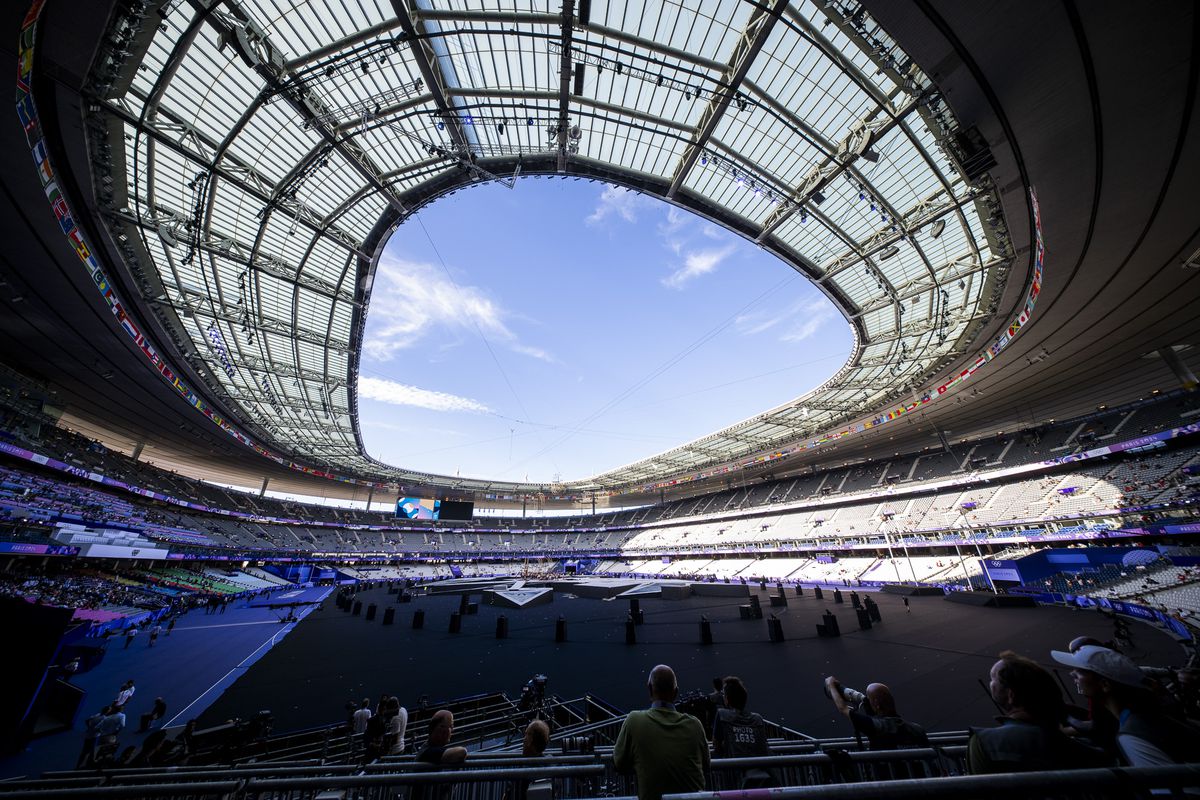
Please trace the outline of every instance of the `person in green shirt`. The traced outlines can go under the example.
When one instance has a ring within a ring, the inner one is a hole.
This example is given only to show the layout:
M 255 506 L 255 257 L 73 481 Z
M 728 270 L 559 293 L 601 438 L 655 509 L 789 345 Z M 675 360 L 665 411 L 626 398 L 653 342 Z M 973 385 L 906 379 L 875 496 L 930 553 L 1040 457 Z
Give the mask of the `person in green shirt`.
M 614 765 L 619 772 L 636 774 L 639 800 L 660 800 L 664 794 L 700 791 L 705 788 L 705 778 L 710 762 L 709 750 L 702 724 L 694 717 L 677 711 L 673 705 L 678 693 L 676 675 L 668 665 L 658 665 L 650 672 L 647 687 L 652 702 L 649 710 L 629 712 L 620 730 L 614 749 Z

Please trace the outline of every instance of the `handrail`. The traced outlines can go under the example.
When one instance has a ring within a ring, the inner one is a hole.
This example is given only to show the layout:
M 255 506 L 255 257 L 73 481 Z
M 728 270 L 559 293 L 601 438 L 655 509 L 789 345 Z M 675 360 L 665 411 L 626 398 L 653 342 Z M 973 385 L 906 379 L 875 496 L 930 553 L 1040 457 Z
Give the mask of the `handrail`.
M 419 784 L 473 783 L 535 779 L 570 778 L 599 776 L 605 774 L 605 767 L 599 764 L 564 767 L 503 769 L 474 771 L 441 771 L 425 773 L 410 772 L 323 778 L 317 777 L 308 778 L 252 779 L 246 782 L 245 787 L 247 792 L 260 792 L 293 789 L 324 789 L 383 786 L 398 786 Z
M 1069 796 L 1115 789 L 1122 796 L 1133 795 L 1136 790 L 1193 788 L 1200 786 L 1200 765 L 1175 765 L 1157 767 L 1066 770 L 863 782 L 755 790 L 755 796 L 775 800 L 804 800 L 808 798 L 827 800 L 908 800 L 915 798 L 1001 797 L 1010 800 L 1015 797 L 1036 796 L 1048 791 Z M 727 800 L 746 797 L 742 791 L 666 794 L 662 800 Z
M 27 790 L 6 792 L 0 784 L 0 795 L 7 800 L 72 800 L 76 798 L 153 798 L 185 796 L 195 798 L 203 795 L 228 796 L 239 790 L 243 784 L 239 781 L 220 781 L 218 782 L 205 782 L 166 784 L 149 784 L 122 786 L 98 786 L 49 790 Z

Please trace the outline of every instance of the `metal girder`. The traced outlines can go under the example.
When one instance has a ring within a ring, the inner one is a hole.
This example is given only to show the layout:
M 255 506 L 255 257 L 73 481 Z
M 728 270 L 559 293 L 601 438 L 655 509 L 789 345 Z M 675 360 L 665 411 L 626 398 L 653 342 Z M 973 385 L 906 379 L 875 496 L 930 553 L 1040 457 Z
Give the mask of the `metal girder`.
M 685 133 L 691 133 L 694 129 L 690 126 L 634 109 L 583 96 L 576 96 L 571 99 L 575 104 L 605 112 L 635 119 L 665 128 Z M 558 94 L 554 92 L 517 90 L 475 89 L 458 88 L 449 90 L 448 94 L 452 97 L 527 100 L 554 102 L 558 100 Z
M 892 112 L 884 105 L 877 106 L 875 113 L 883 113 L 887 115 L 886 119 L 877 123 L 868 118 L 857 123 L 838 146 L 835 152 L 828 154 L 822 163 L 814 165 L 806 175 L 804 181 L 793 190 L 793 203 L 777 208 L 765 220 L 756 242 L 760 243 L 798 210 L 803 208 L 815 213 L 812 198 L 836 178 L 846 172 L 874 143 L 900 124 L 904 117 L 918 107 L 921 99 L 914 99 L 901 109 Z M 895 210 L 888 206 L 890 213 L 894 216 Z M 881 195 L 872 188 L 873 195 Z
M 193 244 L 201 251 L 214 254 L 246 267 L 258 270 L 288 283 L 297 285 L 333 300 L 352 304 L 356 303 L 353 293 L 296 268 L 273 254 L 264 255 L 252 260 L 250 256 L 251 249 L 249 245 L 218 233 L 212 233 L 209 238 L 197 239 L 180 221 L 179 214 L 161 206 L 157 209 L 146 209 L 140 221 L 134 213 L 127 211 L 105 211 L 108 215 L 156 234 L 164 225 L 176 240 Z M 137 201 L 144 204 L 144 200 L 138 197 Z
M 920 296 L 939 287 L 945 283 L 962 280 L 971 275 L 989 270 L 1005 260 L 997 258 L 981 264 L 965 255 L 944 264 L 938 271 L 938 278 L 930 280 L 915 279 L 895 287 L 897 294 L 896 298 L 880 297 L 860 307 L 851 318 L 858 318 L 869 313 L 897 302 L 903 302 Z
M 324 385 L 328 384 L 328 376 L 313 370 L 298 368 L 293 364 L 273 361 L 251 354 L 247 353 L 239 356 L 235 361 L 231 358 L 231 364 L 236 370 L 244 369 L 255 374 L 272 375 L 278 378 L 289 378 Z M 223 372 L 224 368 L 220 359 L 206 352 L 198 353 L 198 357 L 207 365 L 210 370 Z
M 290 60 L 286 64 L 287 71 L 292 72 L 348 48 L 367 41 L 383 34 L 389 33 L 401 26 L 400 18 L 393 18 L 355 32 L 332 42 L 306 54 Z
M 666 196 L 669 200 L 675 197 L 735 96 L 739 93 L 740 87 L 755 59 L 789 0 L 773 0 L 770 9 L 759 6 L 755 7 L 735 48 L 723 77 L 724 88 L 713 94 L 699 121 L 692 141 L 685 150 L 676 169 Z
M 227 391 L 230 397 L 246 407 L 252 403 L 260 407 L 259 411 L 263 413 L 263 408 L 270 408 L 276 406 L 298 412 L 308 418 L 310 407 L 306 403 L 301 403 L 296 399 L 276 398 L 274 402 L 264 396 L 249 393 L 240 387 L 227 387 Z M 327 434 L 331 431 L 336 431 L 343 436 L 350 432 L 334 426 L 325 425 L 314 428 L 310 422 L 306 429 L 309 434 L 318 433 Z M 330 412 L 344 415 L 348 418 L 349 408 L 331 406 Z
M 560 20 L 561 30 L 561 49 L 559 69 L 559 93 L 558 134 L 557 138 L 558 148 L 557 172 L 565 174 L 567 162 L 568 132 L 570 93 L 572 73 L 571 45 L 574 20 L 574 0 L 562 0 L 562 11 Z
M 448 87 L 445 75 L 429 40 L 418 34 L 412 18 L 412 11 L 405 0 L 391 0 L 391 5 L 402 28 L 409 40 L 411 53 L 435 103 L 440 114 L 444 117 L 450 136 L 456 147 L 467 148 L 470 143 L 462 124 L 450 105 L 446 91 Z
M 158 108 L 156 121 L 139 123 L 137 115 L 116 101 L 100 101 L 100 107 L 110 112 L 135 129 L 146 133 L 158 142 L 167 145 L 184 157 L 196 163 L 199 168 L 209 171 L 248 194 L 268 205 L 278 186 L 249 165 L 242 163 L 233 156 L 226 153 L 217 164 L 212 161 L 212 155 L 219 145 L 192 126 L 176 119 L 170 111 Z M 320 226 L 321 217 L 300 204 L 296 203 L 288 207 L 303 225 L 341 247 L 367 258 L 358 239 L 335 225 Z M 187 147 L 188 140 L 196 145 L 195 149 Z M 175 131 L 179 136 L 170 136 Z
M 899 231 L 893 232 L 888 229 L 879 231 L 863 242 L 858 248 L 865 252 L 874 252 L 898 243 L 912 235 L 912 231 L 916 230 L 943 217 L 957 213 L 963 205 L 975 199 L 971 194 L 934 207 L 927 206 L 924 201 L 901 218 L 897 218 Z M 837 276 L 841 272 L 854 266 L 858 261 L 858 254 L 852 249 L 835 257 L 821 275 L 821 281 Z
M 273 333 L 334 351 L 343 355 L 350 355 L 350 342 L 330 339 L 322 332 L 294 326 L 287 322 L 259 315 L 251 317 L 250 322 L 256 328 L 269 331 Z M 199 317 L 242 326 L 243 317 L 238 311 L 240 307 L 225 305 L 218 305 L 215 300 L 209 307 L 188 308 L 189 311 Z
M 312 89 L 299 82 L 290 86 L 283 84 L 284 66 L 280 49 L 274 46 L 263 28 L 256 23 L 238 6 L 232 6 L 228 14 L 212 13 L 204 21 L 234 47 L 249 67 L 266 83 L 267 87 L 280 94 L 300 118 L 313 124 L 312 128 L 349 162 L 350 166 L 380 192 L 400 214 L 408 213 L 407 207 L 389 186 L 379 179 L 380 171 L 365 152 L 354 143 L 338 138 L 329 126 L 318 122 L 319 113 L 315 110 L 324 105 Z

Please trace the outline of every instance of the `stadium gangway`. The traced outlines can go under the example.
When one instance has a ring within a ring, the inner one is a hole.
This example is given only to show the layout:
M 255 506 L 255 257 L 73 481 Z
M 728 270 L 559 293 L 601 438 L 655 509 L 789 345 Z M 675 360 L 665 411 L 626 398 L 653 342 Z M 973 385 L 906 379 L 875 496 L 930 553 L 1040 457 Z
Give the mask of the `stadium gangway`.
M 808 800 L 815 797 L 824 800 L 939 800 L 943 798 L 1000 798 L 1053 797 L 1060 800 L 1147 796 L 1152 792 L 1169 792 L 1177 796 L 1185 790 L 1200 790 L 1200 764 L 1134 768 L 1113 768 L 956 776 L 931 779 L 912 779 L 847 783 L 832 785 L 777 788 L 753 793 L 765 800 Z M 663 800 L 739 800 L 746 795 L 741 791 L 718 791 L 663 795 Z M 605 799 L 608 800 L 636 800 L 636 796 Z

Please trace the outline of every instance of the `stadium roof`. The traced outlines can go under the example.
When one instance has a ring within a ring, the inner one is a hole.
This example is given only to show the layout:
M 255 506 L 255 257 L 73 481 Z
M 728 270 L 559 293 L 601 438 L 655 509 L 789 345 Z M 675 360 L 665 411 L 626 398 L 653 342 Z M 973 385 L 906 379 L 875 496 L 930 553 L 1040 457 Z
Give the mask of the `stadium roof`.
M 814 280 L 851 320 L 858 342 L 847 366 L 814 394 L 674 450 L 574 486 L 643 486 L 720 470 L 725 463 L 799 450 L 859 422 L 895 416 L 992 351 L 1038 287 L 1031 170 L 1054 211 L 1061 281 L 1036 310 L 1046 335 L 1019 340 L 1022 370 L 985 370 L 970 381 L 993 399 L 936 404 L 921 415 L 960 432 L 1078 409 L 1106 385 L 1118 401 L 1169 375 L 1162 360 L 1138 360 L 1195 335 L 1196 316 L 1168 304 L 1191 297 L 1172 259 L 1188 261 L 1196 233 L 1166 214 L 1195 165 L 1184 146 L 1195 93 L 1185 57 L 1187 24 L 1145 31 L 1118 79 L 1086 39 L 1107 40 L 1115 7 L 1090 7 L 1081 20 L 1017 6 L 982 20 L 957 7 L 870 5 L 913 56 L 911 60 L 857 4 L 715 3 L 698 11 L 667 5 L 470 8 L 398 1 L 365 8 L 332 3 L 154 3 L 137 19 L 120 3 L 104 27 L 55 20 L 44 77 L 81 90 L 91 164 L 78 155 L 76 126 L 62 124 L 52 93 L 39 98 L 59 178 L 81 221 L 91 213 L 104 224 L 86 230 L 92 250 L 110 256 L 111 284 L 174 369 L 250 443 L 277 458 L 363 479 L 522 491 L 545 487 L 443 478 L 376 464 L 365 457 L 354 421 L 357 356 L 375 256 L 404 215 L 464 185 L 522 174 L 562 174 L 603 179 L 667 198 L 753 239 Z M 57 365 L 63 358 L 14 325 L 11 363 L 37 374 L 38 356 Z M 181 429 L 228 458 L 231 439 L 181 402 Z M 91 418 L 130 416 L 115 408 L 98 358 L 94 375 L 49 375 L 63 386 L 81 381 L 107 400 L 88 411 Z M 1149 220 L 1132 248 L 1089 248 L 1097 237 L 1124 235 L 1126 221 Z M 86 338 L 134 380 L 129 344 L 107 344 Z M 1032 28 L 1055 41 L 1083 41 L 1078 52 L 1020 41 Z M 1128 140 L 1103 192 L 1100 154 Z M 1156 204 L 1137 181 L 1161 173 L 1160 154 L 1169 168 Z M 1156 325 L 1132 334 L 1125 318 L 1154 308 Z M 1173 227 L 1155 232 L 1162 254 L 1137 251 L 1153 222 Z M 1144 257 L 1159 289 L 1151 298 L 1136 270 Z M 1125 105 L 1151 82 L 1155 90 L 1136 116 Z M 30 203 L 27 182 L 13 181 L 18 210 Z M 48 329 L 19 306 L 8 305 L 32 330 Z M 154 404 L 154 433 L 170 438 L 165 416 Z M 62 295 L 38 314 L 61 314 L 72 298 Z M 36 175 L 22 157 L 5 174 Z M 1050 124 L 1058 118 L 1071 130 L 1076 149 Z M 1100 117 L 1102 87 L 1117 111 Z M 37 231 L 42 216 L 9 216 Z M 46 274 L 36 296 L 62 284 Z M 1068 283 L 1075 296 L 1053 308 Z
M 634 187 L 696 211 L 751 238 L 817 283 L 850 320 L 857 339 L 849 360 L 833 379 L 804 398 L 689 444 L 573 485 L 584 488 L 626 487 L 784 446 L 916 389 L 971 346 L 996 307 L 1013 254 L 983 168 L 965 176 L 970 140 L 957 129 L 936 87 L 858 5 L 714 0 L 693 9 L 666 3 L 566 3 L 560 11 L 526 3 L 403 2 L 349 5 L 333 0 L 295 4 L 241 0 L 214 5 L 177 3 L 115 17 L 91 77 L 100 101 L 91 113 L 123 146 L 107 161 L 115 190 L 103 199 L 111 229 L 130 238 L 125 260 L 142 275 L 170 330 L 189 345 L 209 387 L 234 413 L 253 439 L 280 453 L 342 473 L 464 484 L 372 461 L 363 450 L 356 410 L 357 367 L 376 256 L 394 226 L 423 205 L 461 186 L 539 173 L 596 177 Z

